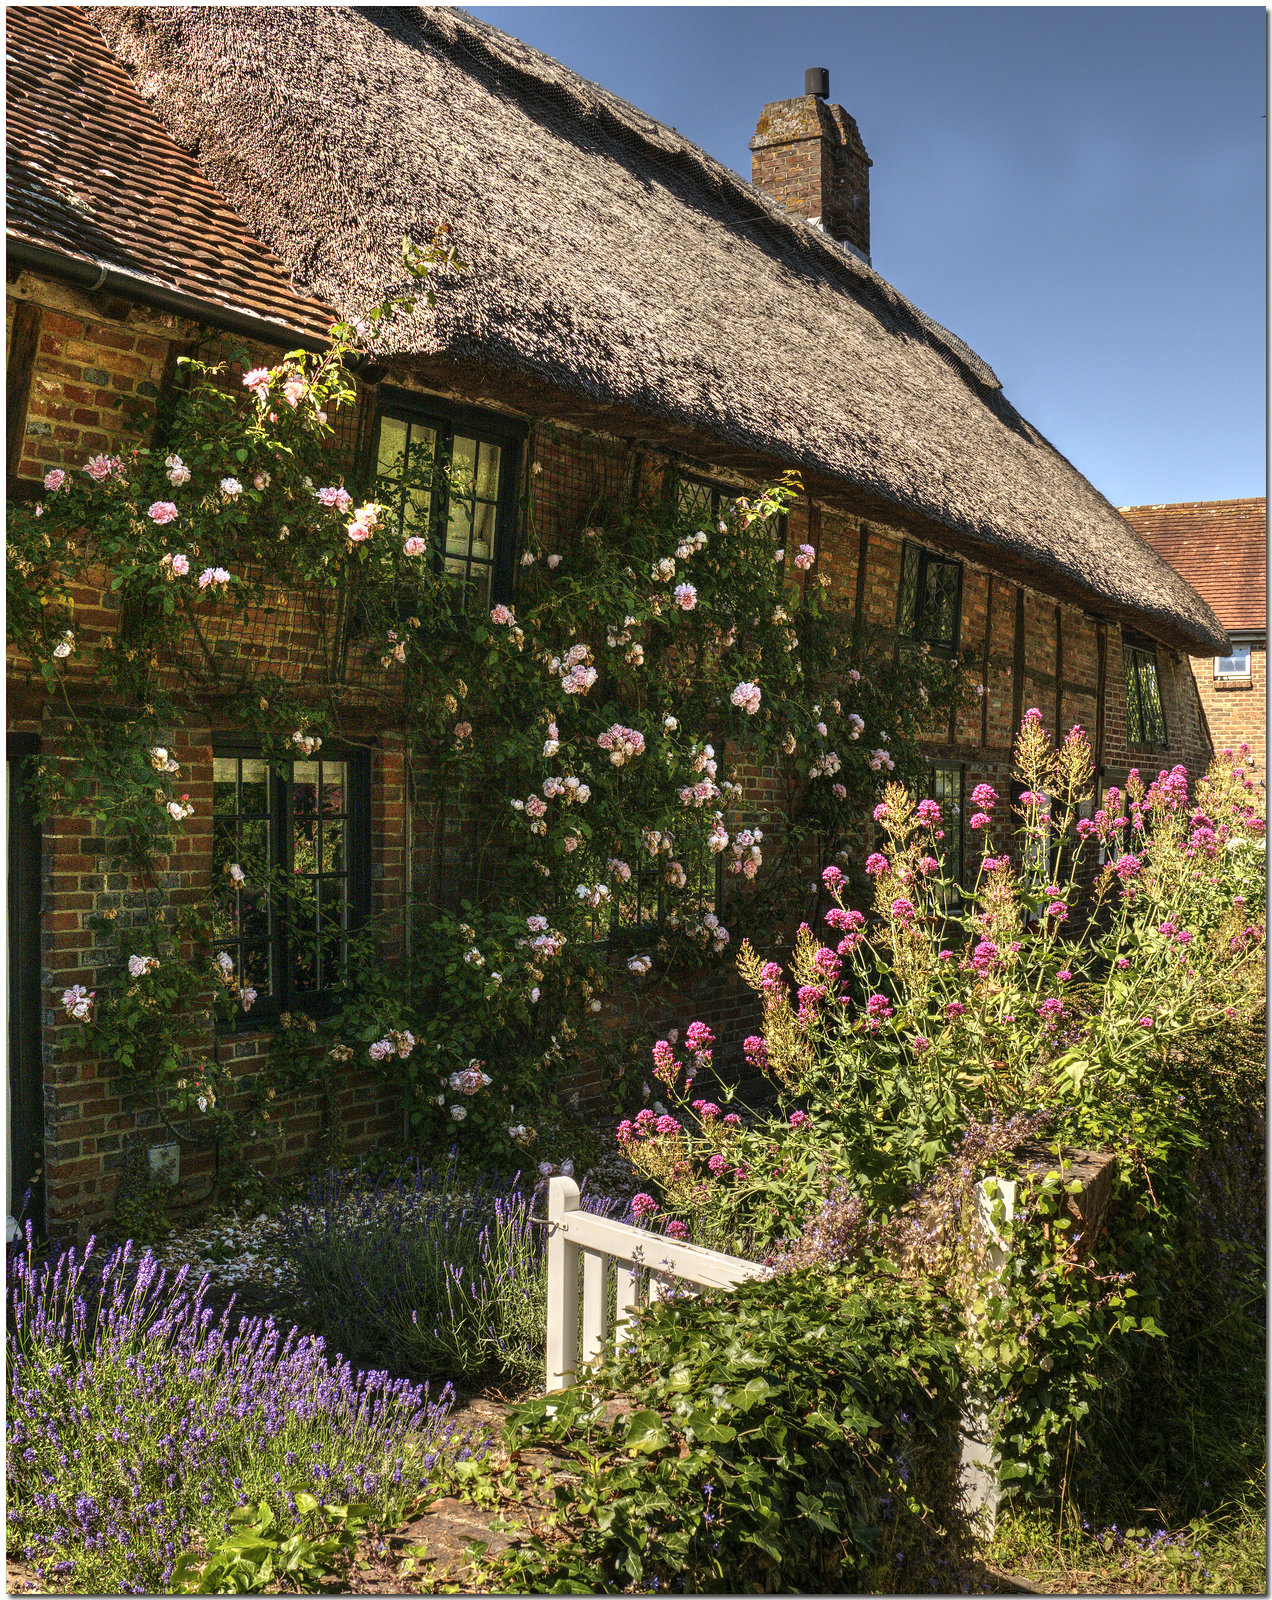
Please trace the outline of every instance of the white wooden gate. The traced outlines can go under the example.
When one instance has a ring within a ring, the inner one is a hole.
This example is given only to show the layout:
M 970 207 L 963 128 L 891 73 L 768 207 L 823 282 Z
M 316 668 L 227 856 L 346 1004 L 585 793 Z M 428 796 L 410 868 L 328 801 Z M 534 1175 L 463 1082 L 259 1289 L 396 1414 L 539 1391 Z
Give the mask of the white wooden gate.
M 581 1209 L 579 1187 L 570 1177 L 553 1176 L 548 1185 L 548 1251 L 546 1391 L 554 1391 L 572 1384 L 579 1366 L 599 1356 L 610 1328 L 608 1260 L 617 1262 L 614 1330 L 618 1333 L 648 1292 L 656 1297 L 670 1292 L 674 1279 L 704 1287 L 730 1287 L 762 1275 L 764 1269 L 756 1263 L 670 1239 Z M 579 1345 L 579 1258 L 582 1253 L 582 1349 Z

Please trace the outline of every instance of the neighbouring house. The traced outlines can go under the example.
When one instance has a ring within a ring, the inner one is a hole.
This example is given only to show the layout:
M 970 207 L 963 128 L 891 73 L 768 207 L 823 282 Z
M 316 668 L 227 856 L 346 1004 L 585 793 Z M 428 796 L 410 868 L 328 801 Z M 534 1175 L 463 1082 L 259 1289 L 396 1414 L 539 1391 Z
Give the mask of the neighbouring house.
M 1216 751 L 1248 744 L 1250 768 L 1260 783 L 1267 784 L 1267 508 L 1264 496 L 1219 501 L 1121 507 L 1122 516 L 1205 600 L 1228 633 L 1230 653 L 1210 655 L 1191 654 L 1189 658 L 1209 736 Z
M 400 245 L 449 220 L 470 267 L 437 303 L 395 323 L 382 357 L 364 367 L 338 442 L 353 466 L 408 437 L 441 440 L 487 461 L 485 506 L 457 559 L 490 600 L 515 599 L 527 505 L 549 549 L 600 491 L 653 480 L 702 509 L 796 467 L 808 496 L 791 514 L 786 538 L 815 546 L 816 564 L 858 619 L 958 654 L 980 692 L 931 737 L 932 789 L 954 804 L 980 780 L 1006 783 L 1014 728 L 1034 704 L 1052 726 L 1092 729 L 1101 786 L 1123 781 L 1129 766 L 1196 765 L 1207 749 L 1188 658 L 1225 651 L 1228 638 L 1206 603 L 1014 408 L 987 363 L 902 297 L 870 263 L 869 160 L 855 124 L 814 76 L 809 93 L 762 108 L 750 185 L 668 127 L 501 32 L 452 8 L 85 7 L 8 10 L 8 490 L 38 497 L 43 475 L 146 435 L 179 355 L 218 330 L 263 354 L 319 344 L 334 314 L 361 315 L 402 277 Z M 39 1172 L 49 1223 L 83 1232 L 109 1214 L 124 1158 L 166 1140 L 112 1063 L 69 1052 L 60 991 L 93 980 L 102 954 L 87 919 L 94 909 L 125 904 L 132 885 L 102 871 L 102 845 L 87 822 L 49 817 L 37 828 L 20 783 L 10 783 L 10 1142 L 14 1197 Z M 348 685 L 364 748 L 339 771 L 349 861 L 342 904 L 399 918 L 404 933 L 472 870 L 459 803 L 426 804 L 388 710 Z M 170 865 L 181 893 L 205 893 L 214 873 L 213 793 L 246 794 L 259 753 L 210 697 L 199 719 L 172 734 L 197 814 Z M 350 1151 L 399 1135 L 402 1110 L 383 1082 L 348 1071 L 328 1101 Z M 58 751 L 64 722 L 38 675 L 9 660 L 9 760 Z M 279 1011 L 321 1002 L 321 983 L 282 972 L 256 1027 L 216 1041 L 246 1076 L 264 1059 Z M 301 684 L 309 657 L 303 622 L 283 607 L 216 651 L 249 650 Z M 683 989 L 677 1020 L 703 1014 L 734 1053 L 750 1017 L 748 998 L 716 973 Z M 287 1159 L 300 1160 L 323 1122 L 313 1098 L 282 1101 Z M 116 626 L 110 595 L 76 594 L 76 624 L 88 643 Z M 181 1146 L 181 1193 L 194 1201 L 209 1182 L 213 1153 Z M 747 775 L 747 805 L 760 814 L 776 778 L 763 770 Z M 89 694 L 70 663 L 68 694 Z M 285 780 L 268 804 L 289 804 Z

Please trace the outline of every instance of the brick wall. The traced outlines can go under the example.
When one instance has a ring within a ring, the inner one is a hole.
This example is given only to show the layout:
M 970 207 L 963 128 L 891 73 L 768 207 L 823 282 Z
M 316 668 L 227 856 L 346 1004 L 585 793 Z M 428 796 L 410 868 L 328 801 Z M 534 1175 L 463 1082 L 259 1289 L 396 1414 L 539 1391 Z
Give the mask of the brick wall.
M 1188 665 L 1162 648 L 1157 652 L 1171 748 L 1158 752 L 1128 750 L 1119 630 L 966 562 L 963 571 L 961 644 L 969 697 L 926 747 L 931 757 L 965 763 L 967 792 L 982 779 L 1006 791 L 1015 721 L 1021 710 L 1037 704 L 1050 728 L 1077 722 L 1102 735 L 1106 779 L 1119 779 L 1132 763 L 1151 771 L 1183 759 L 1194 769 L 1207 749 L 1201 698 Z M 73 1053 L 59 996 L 73 982 L 93 987 L 107 957 L 87 922 L 92 911 L 109 911 L 126 920 L 139 904 L 140 884 L 106 868 L 103 844 L 89 823 L 53 818 L 44 826 L 43 909 L 44 1062 L 48 1212 L 57 1225 L 85 1232 L 110 1216 L 119 1170 L 130 1147 L 170 1139 L 131 1083 L 108 1063 Z M 154 414 L 154 392 L 197 332 L 188 325 L 118 301 L 100 301 L 23 275 L 9 301 L 10 321 L 19 298 L 40 305 L 40 326 L 18 476 L 31 484 L 53 465 L 78 470 L 88 454 L 119 449 L 144 434 Z M 372 744 L 372 909 L 386 918 L 386 955 L 403 950 L 409 922 L 482 887 L 483 858 L 473 841 L 485 831 L 485 800 L 437 786 L 420 752 L 408 756 L 392 726 L 393 678 L 372 661 L 355 681 L 346 711 L 349 731 Z M 534 540 L 545 552 L 565 547 L 592 505 L 664 484 L 669 463 L 648 447 L 536 423 L 527 454 L 542 470 L 524 481 L 532 492 Z M 803 505 L 790 515 L 788 544 L 814 543 L 816 567 L 864 624 L 894 628 L 903 539 L 898 529 Z M 716 1029 L 724 1068 L 739 1066 L 741 1041 L 759 1020 L 752 997 L 726 967 L 615 1000 L 601 1018 L 618 1048 L 646 1053 L 652 1036 L 699 1016 Z M 280 1136 L 277 1170 L 292 1169 L 336 1129 L 348 1150 L 367 1150 L 402 1135 L 402 1100 L 382 1082 L 347 1072 L 332 1080 L 325 1095 L 280 1096 L 270 1110 Z M 208 637 L 227 660 L 248 658 L 296 682 L 312 669 L 322 633 L 316 613 L 282 595 L 244 624 L 208 616 Z M 177 899 L 198 900 L 211 884 L 211 738 L 229 729 L 205 723 L 173 731 L 170 741 L 196 812 L 173 857 L 161 865 L 161 880 Z M 10 727 L 41 734 L 46 755 L 58 754 L 61 721 L 22 662 L 9 658 Z M 268 1030 L 216 1038 L 204 1028 L 191 1048 L 219 1051 L 247 1091 L 270 1045 Z M 73 596 L 81 654 L 71 662 L 71 688 L 96 639 L 114 630 L 118 613 L 90 581 Z M 764 824 L 784 797 L 779 769 L 744 768 L 740 822 Z M 194 1203 L 207 1194 L 215 1176 L 215 1152 L 192 1142 L 182 1146 L 182 1198 Z M 1264 656 L 1250 691 L 1220 693 L 1218 705 L 1262 705 Z M 578 1086 L 586 1094 L 607 1081 L 604 1057 Z M 338 446 L 347 449 L 355 430 L 352 418 Z M 969 837 L 965 856 L 969 878 L 975 867 Z
M 847 241 L 868 258 L 870 253 L 869 176 L 871 164 L 854 119 L 841 108 L 808 95 L 764 106 L 750 147 L 753 155 L 752 182 L 801 219 L 819 219 L 825 231 L 838 240 Z
M 1265 641 L 1261 641 L 1250 648 L 1250 673 L 1248 677 L 1217 678 L 1214 673 L 1214 657 L 1190 657 L 1189 664 L 1207 729 L 1216 752 L 1229 748 L 1235 751 L 1244 743 L 1249 745 L 1253 764 L 1249 769 L 1256 782 L 1266 785 L 1267 733 L 1267 654 Z

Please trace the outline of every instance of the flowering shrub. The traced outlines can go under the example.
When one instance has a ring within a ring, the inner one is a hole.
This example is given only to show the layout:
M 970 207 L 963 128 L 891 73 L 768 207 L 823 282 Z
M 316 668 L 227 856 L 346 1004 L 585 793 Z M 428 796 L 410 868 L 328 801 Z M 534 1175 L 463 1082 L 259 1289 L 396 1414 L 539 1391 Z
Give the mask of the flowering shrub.
M 738 967 L 763 1006 L 764 1033 L 747 1041 L 747 1056 L 778 1088 L 780 1116 L 733 1122 L 697 1097 L 667 1040 L 654 1047 L 667 1104 L 619 1124 L 618 1140 L 654 1187 L 658 1227 L 679 1219 L 696 1239 L 726 1248 L 766 1248 L 774 1265 L 826 1264 L 882 1249 L 908 1275 L 988 1277 L 988 1287 L 969 1297 L 967 1363 L 992 1369 L 1006 1480 L 1044 1477 L 1056 1466 L 1060 1417 L 1071 1449 L 1115 1402 L 1138 1347 L 1180 1321 L 1166 1290 L 1179 1284 L 1184 1241 L 1195 1236 L 1194 1155 L 1229 1122 L 1230 1072 L 1206 1064 L 1205 1041 L 1231 1037 L 1261 1012 L 1265 931 L 1256 863 L 1263 859 L 1264 824 L 1242 759 L 1224 751 L 1191 795 L 1182 767 L 1146 781 L 1136 772 L 1092 809 L 1090 749 L 1081 728 L 1052 745 L 1035 710 L 1025 715 L 1015 749 L 1023 791 L 1012 812 L 988 783 L 972 794 L 983 847 L 974 891 L 957 910 L 939 868 L 942 809 L 889 783 L 875 812 L 880 844 L 865 864 L 874 889 L 870 916 L 846 904 L 846 878 L 834 863 L 824 871 L 826 943 L 806 923 L 796 939 L 788 973 L 743 945 Z M 1118 1222 L 1112 1234 L 1085 1239 L 1074 1226 L 1059 1151 L 1110 1148 L 1117 1153 Z M 999 1271 L 968 1255 L 974 1186 L 988 1173 L 1018 1181 L 1014 1215 L 995 1202 L 1010 1264 Z M 1181 1300 L 1196 1299 L 1195 1275 Z
M 46 813 L 92 816 L 146 897 L 129 921 L 134 949 L 160 952 L 168 982 L 182 962 L 189 981 L 173 1002 L 168 1034 L 119 1064 L 141 1071 L 187 1138 L 234 1114 L 230 1096 L 191 1090 L 187 1052 L 208 1053 L 195 1019 L 214 995 L 228 1018 L 260 999 L 239 974 L 210 972 L 212 905 L 190 905 L 179 931 L 163 872 L 176 833 L 193 813 L 174 762 L 150 759 L 209 697 L 277 762 L 314 755 L 332 735 L 365 733 L 349 712 L 351 668 L 371 672 L 426 800 L 472 800 L 490 816 L 474 865 L 474 904 L 451 919 L 423 974 L 384 971 L 382 942 L 359 945 L 347 983 L 382 1000 L 379 1016 L 365 1002 L 315 1031 L 294 1029 L 278 1050 L 277 1081 L 324 1083 L 337 1048 L 360 1060 L 395 1027 L 420 1043 L 373 1059 L 407 1080 L 418 1132 L 454 1134 L 492 1154 L 508 1154 L 509 1077 L 543 1083 L 591 1052 L 604 993 L 660 970 L 721 959 L 746 929 L 765 927 L 846 840 L 886 769 L 918 775 L 917 734 L 959 694 L 958 667 L 918 655 L 901 663 L 861 630 L 815 576 L 795 604 L 775 558 L 773 522 L 800 494 L 794 477 L 727 504 L 707 528 L 660 497 L 598 505 L 546 560 L 531 511 L 515 603 L 478 608 L 462 581 L 441 571 L 428 540 L 396 531 L 398 505 L 460 482 L 453 472 L 411 455 L 372 483 L 347 482 L 332 448 L 333 416 L 355 398 L 351 369 L 398 307 L 386 303 L 363 328 L 338 323 L 327 353 L 293 352 L 271 366 L 185 362 L 183 386 L 166 399 L 160 442 L 48 475 L 43 503 L 9 507 L 9 635 L 67 713 L 64 750 L 37 768 Z M 248 620 L 285 594 L 322 640 L 300 686 L 270 676 L 251 651 L 230 658 L 208 646 L 208 624 Z M 117 1041 L 128 985 L 117 967 L 97 977 L 81 1043 L 109 1052 Z M 87 646 L 75 638 L 69 592 L 80 585 L 113 591 L 121 605 L 117 636 Z M 775 817 L 748 815 L 734 772 L 745 763 L 779 768 L 786 793 Z M 489 1119 L 477 1115 L 482 1099 L 437 1098 L 472 1059 L 493 1064 Z M 424 281 L 459 264 L 445 233 L 427 251 L 405 249 L 405 268 Z M 256 886 L 286 919 L 302 889 L 260 869 Z M 71 677 L 128 715 L 96 718 L 70 690 Z M 722 911 L 714 906 L 714 856 L 723 855 L 737 888 Z M 801 546 L 792 565 L 807 573 L 813 553 Z
M 148 1253 L 135 1261 L 127 1244 L 99 1264 L 92 1247 L 41 1265 L 29 1244 L 10 1258 L 7 1441 L 9 1551 L 32 1562 L 38 1575 L 57 1590 L 88 1593 L 166 1593 L 175 1563 L 192 1541 L 206 1545 L 231 1532 L 227 1509 L 267 1500 L 281 1528 L 306 1526 L 297 1486 L 306 1482 L 324 1498 L 363 1501 L 376 1521 L 387 1520 L 424 1487 L 442 1457 L 486 1448 L 486 1441 L 455 1437 L 449 1385 L 434 1401 L 427 1390 L 374 1371 L 355 1376 L 347 1362 L 329 1360 L 322 1340 L 281 1331 L 270 1321 L 240 1321 L 227 1311 L 218 1321 L 204 1304 L 206 1283 L 190 1286 L 184 1269 L 171 1281 Z

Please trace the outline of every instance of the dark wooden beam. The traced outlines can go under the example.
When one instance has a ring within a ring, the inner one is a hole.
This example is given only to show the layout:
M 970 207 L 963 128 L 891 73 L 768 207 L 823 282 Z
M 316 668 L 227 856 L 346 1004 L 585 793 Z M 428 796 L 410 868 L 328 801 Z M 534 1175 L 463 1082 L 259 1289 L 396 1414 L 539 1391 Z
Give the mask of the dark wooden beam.
M 21 301 L 16 304 L 10 337 L 7 367 L 6 425 L 7 431 L 6 476 L 10 481 L 16 477 L 22 453 L 36 355 L 38 350 L 42 316 L 41 307 L 30 301 Z

